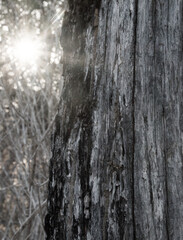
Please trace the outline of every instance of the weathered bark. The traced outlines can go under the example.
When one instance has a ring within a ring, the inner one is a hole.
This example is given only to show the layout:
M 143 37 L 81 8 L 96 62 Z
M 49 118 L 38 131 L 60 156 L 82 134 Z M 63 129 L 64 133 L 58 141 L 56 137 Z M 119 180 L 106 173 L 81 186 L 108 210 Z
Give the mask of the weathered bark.
M 183 0 L 170 1 L 160 0 L 126 0 L 122 1 L 114 0 L 89 1 L 69 0 L 69 7 L 64 17 L 61 41 L 64 51 L 64 75 L 65 79 L 55 131 L 52 142 L 52 158 L 50 162 L 50 173 L 48 203 L 48 212 L 45 227 L 47 234 L 47 239 L 124 239 L 129 240 L 134 239 L 145 240 L 164 239 L 179 240 L 183 239 L 183 168 L 182 164 L 183 108 Z

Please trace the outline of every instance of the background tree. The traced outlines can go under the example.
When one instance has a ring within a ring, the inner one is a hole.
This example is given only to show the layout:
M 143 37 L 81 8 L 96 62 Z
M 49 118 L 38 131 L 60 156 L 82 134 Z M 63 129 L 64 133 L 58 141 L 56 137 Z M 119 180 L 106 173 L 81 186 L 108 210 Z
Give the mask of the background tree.
M 150 239 L 183 239 L 183 180 L 182 162 L 183 100 L 183 46 L 182 37 L 183 1 L 128 0 L 123 1 L 113 0 L 89 1 L 68 0 L 68 8 L 64 15 L 61 43 L 64 51 L 64 84 L 52 142 L 52 156 L 50 164 L 49 192 L 48 201 L 48 213 L 45 219 L 45 226 L 48 239 Z

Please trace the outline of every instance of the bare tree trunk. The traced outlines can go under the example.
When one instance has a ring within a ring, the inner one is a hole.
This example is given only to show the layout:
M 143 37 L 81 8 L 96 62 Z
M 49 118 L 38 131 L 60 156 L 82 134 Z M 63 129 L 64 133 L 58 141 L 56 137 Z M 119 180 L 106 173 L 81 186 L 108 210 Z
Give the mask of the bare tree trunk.
M 52 149 L 53 156 L 50 162 L 50 172 L 48 206 L 48 213 L 45 219 L 45 227 L 47 234 L 47 239 L 94 239 L 98 240 L 113 239 L 129 240 L 134 239 L 145 240 L 164 239 L 179 240 L 183 239 L 183 175 L 182 156 L 183 146 L 182 142 L 183 132 L 183 0 L 170 1 L 158 0 L 126 0 L 122 1 L 114 0 L 89 1 L 69 0 L 69 9 L 65 12 L 61 41 L 64 51 L 64 73 L 65 81 L 60 103 L 59 113 L 57 117 Z

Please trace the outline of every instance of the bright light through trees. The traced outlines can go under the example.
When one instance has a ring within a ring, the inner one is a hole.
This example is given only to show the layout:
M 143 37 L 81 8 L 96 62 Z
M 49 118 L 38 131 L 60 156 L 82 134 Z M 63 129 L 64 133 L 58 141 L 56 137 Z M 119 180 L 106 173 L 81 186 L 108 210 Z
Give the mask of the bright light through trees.
M 58 104 L 63 83 L 61 57 L 62 59 L 62 49 L 60 45 L 60 41 L 62 18 L 64 11 L 64 5 L 63 0 L 4 0 L 0 2 L 0 113 L 0 200 L 0 239 L 33 239 L 40 240 L 45 239 L 44 230 L 42 225 L 46 209 L 45 207 L 41 209 L 41 214 L 34 215 L 34 211 L 45 202 L 47 194 L 48 162 L 51 156 L 50 145 L 50 141 L 52 128 L 57 111 Z M 27 221 L 29 219 L 28 224 L 22 228 L 22 223 Z M 19 235 L 15 234 L 19 231 Z
M 32 36 L 28 35 L 26 35 L 26 36 L 19 40 L 17 40 L 14 46 L 13 50 L 14 56 L 22 66 L 36 67 L 37 64 L 41 55 L 41 48 L 42 50 L 41 42 L 32 38 Z

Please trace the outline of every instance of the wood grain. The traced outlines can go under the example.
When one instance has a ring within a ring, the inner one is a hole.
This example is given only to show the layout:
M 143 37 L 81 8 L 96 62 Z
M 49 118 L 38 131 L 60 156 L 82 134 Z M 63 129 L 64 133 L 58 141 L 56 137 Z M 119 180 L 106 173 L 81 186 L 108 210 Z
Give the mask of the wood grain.
M 82 1 L 69 0 L 69 9 L 65 12 L 61 40 L 64 52 L 64 86 L 62 94 L 52 142 L 52 158 L 50 162 L 50 172 L 47 222 L 46 220 L 47 239 L 91 239 L 154 240 L 159 239 L 183 240 L 183 182 L 182 149 L 183 125 L 183 25 L 183 1 L 129 0 L 120 1 L 116 0 L 88 1 L 82 6 Z

